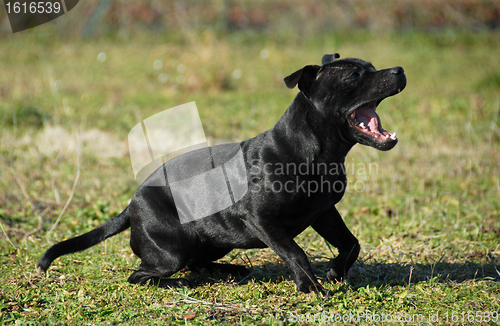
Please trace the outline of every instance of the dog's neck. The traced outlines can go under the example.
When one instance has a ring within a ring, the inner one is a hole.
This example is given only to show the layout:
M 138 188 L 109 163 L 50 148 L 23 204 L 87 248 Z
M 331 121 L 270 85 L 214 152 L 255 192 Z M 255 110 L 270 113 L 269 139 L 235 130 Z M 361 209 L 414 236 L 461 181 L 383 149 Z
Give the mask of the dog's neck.
M 285 113 L 270 131 L 275 138 L 283 138 L 280 143 L 296 147 L 298 155 L 297 160 L 309 162 L 323 162 L 327 163 L 336 162 L 344 162 L 346 156 L 355 143 L 346 139 L 339 128 L 334 122 L 330 121 L 317 109 L 309 98 L 300 91 L 290 106 Z

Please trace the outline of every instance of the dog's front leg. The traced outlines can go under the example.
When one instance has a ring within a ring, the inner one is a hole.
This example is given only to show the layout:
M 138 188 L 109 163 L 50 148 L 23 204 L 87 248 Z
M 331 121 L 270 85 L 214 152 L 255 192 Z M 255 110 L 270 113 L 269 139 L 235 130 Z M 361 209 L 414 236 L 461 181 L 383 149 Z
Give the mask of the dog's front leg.
M 327 296 L 329 296 L 329 292 L 319 284 L 313 272 L 308 259 L 305 253 L 285 230 L 274 223 L 270 223 L 261 219 L 255 218 L 249 221 L 245 221 L 246 226 L 251 229 L 256 236 L 269 247 L 281 258 L 285 261 L 292 272 L 293 277 L 296 283 L 297 290 L 306 293 L 313 292 Z
M 339 249 L 339 255 L 332 260 L 327 275 L 328 279 L 332 281 L 340 281 L 346 276 L 348 271 L 356 260 L 360 250 L 360 246 L 358 241 L 354 235 L 350 231 L 345 224 L 341 216 L 334 206 L 331 210 L 316 219 L 312 225 L 315 230 L 332 245 Z

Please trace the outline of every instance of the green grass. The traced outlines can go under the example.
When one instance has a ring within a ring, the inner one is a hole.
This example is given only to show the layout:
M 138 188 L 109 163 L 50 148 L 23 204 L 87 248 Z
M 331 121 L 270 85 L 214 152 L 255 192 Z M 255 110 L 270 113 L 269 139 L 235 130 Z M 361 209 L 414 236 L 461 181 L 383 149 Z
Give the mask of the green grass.
M 22 324 L 214 324 L 218 323 L 279 324 L 302 314 L 305 322 L 324 313 L 330 316 L 361 312 L 430 318 L 437 313 L 441 324 L 471 324 L 467 312 L 500 312 L 500 131 L 498 118 L 500 97 L 499 34 L 445 31 L 434 34 L 415 32 L 381 34 L 358 32 L 346 35 L 320 35 L 302 40 L 243 33 L 221 36 L 209 31 L 189 37 L 151 33 L 84 41 L 59 39 L 52 34 L 28 32 L 3 39 L 0 54 L 0 235 L 0 322 Z M 363 249 L 346 283 L 327 283 L 325 270 L 333 250 L 310 228 L 296 239 L 307 252 L 318 277 L 334 295 L 330 298 L 297 293 L 286 267 L 271 250 L 234 250 L 222 260 L 255 268 L 252 275 L 244 279 L 215 274 L 197 275 L 181 272 L 196 286 L 192 289 L 170 290 L 128 285 L 126 279 L 139 263 L 128 245 L 128 231 L 88 250 L 57 259 L 44 277 L 36 275 L 36 264 L 43 251 L 56 242 L 93 229 L 124 208 L 137 187 L 130 168 L 126 139 L 129 130 L 140 120 L 165 109 L 195 100 L 208 137 L 239 140 L 254 136 L 274 125 L 297 92 L 286 88 L 282 78 L 307 64 L 319 63 L 323 54 L 333 52 L 369 60 L 378 68 L 403 65 L 409 83 L 404 92 L 383 102 L 378 110 L 386 130 L 397 131 L 400 142 L 392 151 L 382 153 L 358 144 L 347 157 L 347 164 L 377 163 L 376 173 L 364 174 L 354 169 L 348 178 L 365 186 L 362 192 L 349 192 L 337 206 L 349 227 L 360 240 Z M 54 231 L 48 234 L 71 194 L 78 169 L 79 176 L 71 202 Z M 107 61 L 99 62 L 96 56 L 105 51 Z M 241 79 L 232 78 L 234 70 L 241 69 Z M 152 65 L 158 59 L 164 64 L 157 70 Z M 163 84 L 158 77 L 163 73 L 169 77 Z M 263 59 L 259 54 L 265 49 L 270 55 Z M 81 148 L 78 156 L 77 133 Z M 186 71 L 179 72 L 180 63 Z

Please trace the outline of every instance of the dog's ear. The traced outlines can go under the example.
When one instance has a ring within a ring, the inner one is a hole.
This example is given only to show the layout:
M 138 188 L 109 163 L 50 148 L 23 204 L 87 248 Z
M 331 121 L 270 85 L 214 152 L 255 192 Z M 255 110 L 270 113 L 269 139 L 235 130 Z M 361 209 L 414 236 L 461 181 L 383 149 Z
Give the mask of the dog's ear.
M 334 62 L 335 60 L 340 58 L 340 55 L 337 53 L 333 53 L 335 54 L 325 54 L 322 59 L 322 65 L 323 65 Z
M 299 89 L 307 95 L 310 87 L 312 83 L 316 78 L 316 76 L 321 66 L 313 65 L 308 65 L 303 68 L 293 73 L 285 78 L 284 81 L 288 88 L 292 89 L 298 84 Z

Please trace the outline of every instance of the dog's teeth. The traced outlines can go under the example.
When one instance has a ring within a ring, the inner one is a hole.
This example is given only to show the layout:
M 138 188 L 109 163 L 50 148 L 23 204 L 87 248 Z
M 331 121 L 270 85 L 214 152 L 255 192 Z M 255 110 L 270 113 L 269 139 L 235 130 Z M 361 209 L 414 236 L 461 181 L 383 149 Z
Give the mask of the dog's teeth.
M 401 92 L 401 89 L 398 89 L 398 93 Z
M 398 139 L 396 137 L 396 132 L 395 132 L 391 134 L 390 133 L 390 138 L 394 140 Z
M 366 127 L 364 123 L 365 122 L 362 122 L 358 125 L 362 128 L 365 129 Z

